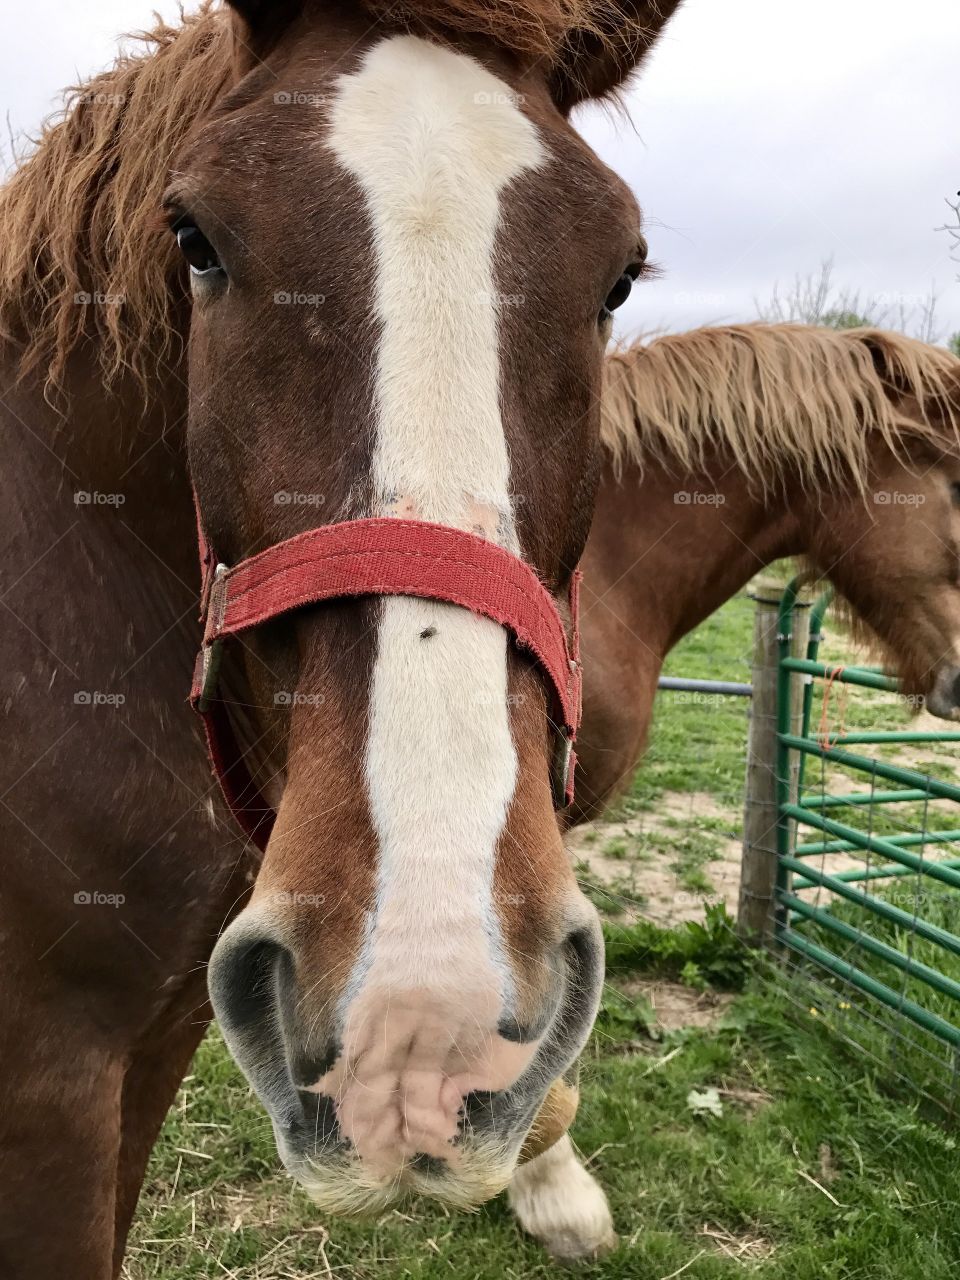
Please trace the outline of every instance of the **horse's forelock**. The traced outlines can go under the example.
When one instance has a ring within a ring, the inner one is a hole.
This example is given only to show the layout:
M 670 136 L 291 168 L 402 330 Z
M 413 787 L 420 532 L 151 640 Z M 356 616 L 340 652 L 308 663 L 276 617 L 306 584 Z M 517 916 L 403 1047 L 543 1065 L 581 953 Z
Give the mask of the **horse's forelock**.
M 362 0 L 363 6 L 376 16 L 406 23 L 413 26 L 421 25 L 488 37 L 502 46 L 518 52 L 552 60 L 557 59 L 573 31 L 613 42 L 615 37 L 610 28 L 612 16 L 621 17 L 621 38 L 625 40 L 628 21 L 618 12 L 624 7 L 607 0 L 514 0 L 508 4 L 492 4 L 487 0 L 398 0 Z
M 160 360 L 179 355 L 176 310 L 182 295 L 182 265 L 157 211 L 171 160 L 189 132 L 243 72 L 244 34 L 236 14 L 212 0 L 203 0 L 198 11 L 172 26 L 160 20 L 152 30 L 134 36 L 141 48 L 123 53 L 113 67 L 66 92 L 64 112 L 45 125 L 35 147 L 0 190 L 0 338 L 19 347 L 21 372 L 41 371 L 50 389 L 62 386 L 69 356 L 85 337 L 95 342 L 105 383 L 127 370 L 145 386 Z M 585 48 L 593 60 L 611 59 L 610 88 L 640 60 L 679 0 L 622 3 L 618 0 L 399 0 L 355 0 L 356 8 L 390 24 L 488 39 L 545 65 L 570 82 L 578 78 L 576 64 Z M 594 84 L 586 92 L 603 92 L 606 86 Z

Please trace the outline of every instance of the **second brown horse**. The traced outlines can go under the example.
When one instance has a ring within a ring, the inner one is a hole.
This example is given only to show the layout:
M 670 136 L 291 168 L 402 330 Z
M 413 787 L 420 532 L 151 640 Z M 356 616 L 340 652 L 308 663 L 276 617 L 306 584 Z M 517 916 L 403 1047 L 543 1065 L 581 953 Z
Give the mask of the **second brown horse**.
M 804 326 L 755 325 L 703 329 L 634 347 L 609 360 L 604 412 L 609 455 L 584 560 L 583 642 L 585 657 L 585 708 L 575 822 L 596 813 L 631 778 L 645 745 L 661 665 L 673 646 L 772 561 L 799 555 L 832 584 L 916 704 L 945 719 L 960 720 L 960 361 L 944 349 L 871 328 L 841 332 Z

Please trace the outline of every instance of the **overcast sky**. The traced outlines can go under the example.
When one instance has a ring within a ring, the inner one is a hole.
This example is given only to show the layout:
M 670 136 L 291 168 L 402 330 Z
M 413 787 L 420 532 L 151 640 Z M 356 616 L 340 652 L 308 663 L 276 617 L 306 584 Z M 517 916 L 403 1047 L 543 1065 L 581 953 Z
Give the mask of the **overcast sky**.
M 579 117 L 580 126 L 603 158 L 631 183 L 646 213 L 652 254 L 665 271 L 662 280 L 642 286 L 620 316 L 622 329 L 689 327 L 697 323 L 754 318 L 756 302 L 832 257 L 837 285 L 875 297 L 894 308 L 918 308 L 933 286 L 939 295 L 938 320 L 944 334 L 960 330 L 960 265 L 950 262 L 948 236 L 935 230 L 949 214 L 944 200 L 960 189 L 960 2 L 952 0 L 808 0 L 802 5 L 776 0 L 688 0 L 628 98 L 629 122 L 616 113 L 590 110 Z M 172 0 L 33 0 L 15 7 L 6 21 L 0 59 L 0 91 L 13 135 L 31 132 L 52 108 L 61 87 L 110 63 L 119 32 L 150 24 L 152 10 L 176 14 Z

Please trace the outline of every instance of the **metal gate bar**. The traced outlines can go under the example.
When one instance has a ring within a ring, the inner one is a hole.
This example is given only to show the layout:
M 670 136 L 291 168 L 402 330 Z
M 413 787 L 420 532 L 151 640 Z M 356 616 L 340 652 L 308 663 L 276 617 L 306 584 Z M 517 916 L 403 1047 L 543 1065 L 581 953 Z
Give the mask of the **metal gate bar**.
M 856 1006 L 893 1036 L 903 1054 L 907 1045 L 918 1047 L 917 1073 L 929 1087 L 929 1065 L 934 1059 L 955 1101 L 960 1101 L 960 932 L 960 857 L 928 857 L 928 853 L 960 843 L 960 784 L 850 748 L 960 743 L 960 732 L 903 729 L 810 733 L 815 686 L 849 685 L 875 692 L 897 692 L 897 681 L 872 668 L 831 666 L 818 660 L 821 626 L 830 597 L 823 597 L 810 612 L 811 639 L 804 658 L 791 652 L 794 612 L 802 583 L 796 578 L 782 594 L 778 617 L 776 773 L 777 797 L 777 872 L 773 937 L 782 955 L 792 955 L 803 971 L 820 972 L 828 985 L 839 983 L 856 992 Z M 828 765 L 864 779 L 869 789 L 830 793 L 803 783 L 814 759 L 824 780 Z M 932 1056 L 903 1031 L 909 1025 L 942 1048 Z M 795 681 L 802 680 L 801 727 L 792 722 Z M 830 868 L 831 858 L 848 854 L 846 867 Z M 802 828 L 821 837 L 797 841 L 796 832 Z M 873 827 L 879 815 L 886 815 L 881 835 Z M 850 867 L 849 856 L 865 858 L 862 866 Z M 893 889 L 910 876 L 911 889 Z M 886 1011 L 879 1023 L 869 1009 Z M 908 893 L 910 910 L 897 905 Z M 810 902 L 809 890 L 825 897 Z M 927 827 L 933 812 L 941 821 Z

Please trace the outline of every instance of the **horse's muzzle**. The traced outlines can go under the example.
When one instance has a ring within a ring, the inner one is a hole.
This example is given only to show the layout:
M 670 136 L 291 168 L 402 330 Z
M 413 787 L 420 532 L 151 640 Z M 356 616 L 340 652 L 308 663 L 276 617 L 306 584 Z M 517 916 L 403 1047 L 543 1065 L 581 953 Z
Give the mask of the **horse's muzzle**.
M 596 921 L 580 921 L 562 944 L 553 966 L 560 977 L 536 1025 L 520 1028 L 509 1012 L 490 1003 L 490 992 L 435 988 L 416 991 L 375 990 L 362 992 L 345 1007 L 343 999 L 323 1005 L 319 993 L 298 983 L 295 950 L 267 915 L 253 907 L 241 915 L 219 941 L 209 967 L 211 1000 L 228 1046 L 270 1115 L 283 1162 L 325 1208 L 338 1212 L 378 1211 L 410 1193 L 428 1195 L 459 1207 L 473 1206 L 501 1190 L 509 1180 L 523 1144 L 550 1087 L 574 1061 L 593 1023 L 602 979 L 602 945 Z
M 932 689 L 926 698 L 926 709 L 932 714 L 940 718 L 951 720 L 960 720 L 960 665 L 946 664 L 939 669 Z

